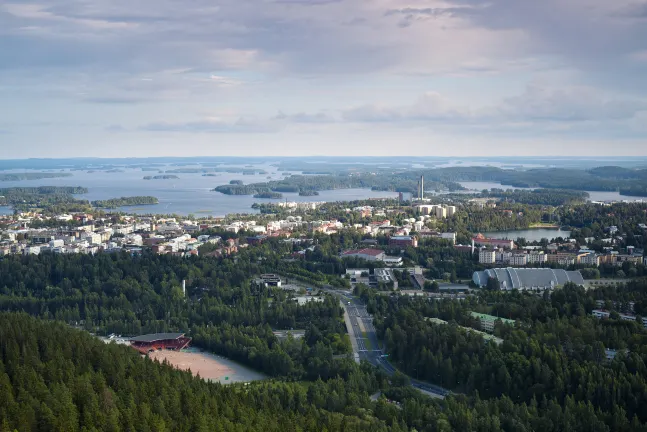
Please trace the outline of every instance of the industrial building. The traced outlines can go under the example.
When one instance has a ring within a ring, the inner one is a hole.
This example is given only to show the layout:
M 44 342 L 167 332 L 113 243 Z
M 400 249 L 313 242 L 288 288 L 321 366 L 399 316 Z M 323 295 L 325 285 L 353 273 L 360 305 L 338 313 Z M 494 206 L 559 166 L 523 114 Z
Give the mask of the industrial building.
M 569 282 L 580 284 L 584 283 L 583 277 L 579 271 L 568 271 L 561 269 L 539 268 L 516 268 L 508 267 L 509 268 L 486 269 L 488 270 L 474 272 L 473 276 L 473 280 L 475 284 L 481 287 L 487 286 L 488 279 L 493 278 L 498 280 L 501 290 L 510 290 L 517 289 L 521 290 L 530 289 L 551 289 Z

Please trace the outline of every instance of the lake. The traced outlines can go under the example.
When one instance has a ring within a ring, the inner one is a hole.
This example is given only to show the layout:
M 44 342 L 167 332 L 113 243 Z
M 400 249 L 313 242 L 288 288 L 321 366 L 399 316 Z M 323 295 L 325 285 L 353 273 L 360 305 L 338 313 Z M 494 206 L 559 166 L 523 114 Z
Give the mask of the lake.
M 468 181 L 463 182 L 457 182 L 460 184 L 471 192 L 475 191 L 480 192 L 485 189 L 489 190 L 494 189 L 513 190 L 517 189 L 526 190 L 532 190 L 535 188 L 529 188 L 515 187 L 507 185 L 503 185 L 498 182 L 490 182 Z
M 83 171 L 68 171 L 74 176 L 60 178 L 1 182 L 0 187 L 59 186 L 80 186 L 88 188 L 88 194 L 74 195 L 78 199 L 98 200 L 130 196 L 156 196 L 159 200 L 159 204 L 124 207 L 120 210 L 130 213 L 143 214 L 151 213 L 160 214 L 173 213 L 183 215 L 193 214 L 197 216 L 223 216 L 234 213 L 257 213 L 251 206 L 254 202 L 277 202 L 285 200 L 303 202 L 323 201 L 327 202 L 356 200 L 372 198 L 394 198 L 399 195 L 394 192 L 373 191 L 369 189 L 345 189 L 321 191 L 319 196 L 302 197 L 295 193 L 284 193 L 282 200 L 259 199 L 249 195 L 226 195 L 211 190 L 219 185 L 228 184 L 232 180 L 241 180 L 246 184 L 283 179 L 285 176 L 270 165 L 254 165 L 254 169 L 264 169 L 268 174 L 244 175 L 240 173 L 219 173 L 214 177 L 202 176 L 202 173 L 174 173 L 180 178 L 165 180 L 143 180 L 143 176 L 158 175 L 157 171 L 144 171 L 140 169 L 124 168 L 123 172 L 113 173 L 98 171 L 90 173 Z M 161 170 L 184 168 L 199 168 L 196 166 L 184 167 L 172 166 L 162 166 Z M 11 213 L 11 209 L 5 208 L 6 212 Z
M 544 228 L 538 228 L 534 229 L 514 230 L 505 231 L 485 232 L 482 234 L 488 238 L 501 239 L 506 239 L 515 240 L 518 238 L 524 238 L 528 241 L 539 241 L 543 238 L 551 239 L 559 237 L 568 238 L 571 232 L 567 230 Z
M 9 215 L 13 214 L 13 209 L 12 211 L 11 207 L 4 206 L 0 206 L 0 215 Z

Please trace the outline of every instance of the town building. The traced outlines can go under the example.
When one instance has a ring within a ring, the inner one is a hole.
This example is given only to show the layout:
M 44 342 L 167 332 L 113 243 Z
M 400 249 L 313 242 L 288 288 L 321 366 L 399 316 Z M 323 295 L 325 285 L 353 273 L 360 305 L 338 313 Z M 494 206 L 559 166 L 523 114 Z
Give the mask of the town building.
M 384 260 L 385 256 L 384 251 L 377 249 L 373 249 L 365 248 L 367 249 L 350 250 L 343 252 L 341 256 L 342 258 L 355 257 L 367 260 L 368 261 L 380 261 Z
M 609 319 L 611 315 L 611 312 L 603 309 L 595 309 L 591 312 L 593 316 L 599 319 Z M 636 321 L 636 316 L 631 314 L 619 313 L 620 319 L 628 321 Z M 644 328 L 647 328 L 647 317 L 642 317 L 642 324 Z
M 514 266 L 523 266 L 527 265 L 528 261 L 528 255 L 524 253 L 518 253 L 512 255 L 510 263 Z
M 547 254 L 546 254 L 542 251 L 531 251 L 528 255 L 528 263 L 531 264 L 542 264 L 547 262 Z
M 471 316 L 480 321 L 481 329 L 485 331 L 490 333 L 494 331 L 495 323 L 498 322 L 509 325 L 514 325 L 515 321 L 513 320 L 496 317 L 491 315 L 474 312 L 470 312 Z
M 393 236 L 389 238 L 389 246 L 394 247 L 418 247 L 418 242 L 417 237 L 413 236 Z
M 474 272 L 473 277 L 473 281 L 478 287 L 486 287 L 489 278 L 493 278 L 497 280 L 502 290 L 510 290 L 517 289 L 521 290 L 532 289 L 544 290 L 545 289 L 551 289 L 569 282 L 572 282 L 580 285 L 584 283 L 583 277 L 579 271 L 566 271 L 562 269 L 536 268 L 525 269 L 508 267 L 506 268 L 486 269 L 488 270 Z
M 487 238 L 481 234 L 479 234 L 472 239 L 476 246 L 488 246 L 507 249 L 514 249 L 515 245 L 512 240 L 500 239 L 495 239 Z
M 481 249 L 479 252 L 479 263 L 484 264 L 494 264 L 496 261 L 496 251 L 492 250 L 485 249 Z

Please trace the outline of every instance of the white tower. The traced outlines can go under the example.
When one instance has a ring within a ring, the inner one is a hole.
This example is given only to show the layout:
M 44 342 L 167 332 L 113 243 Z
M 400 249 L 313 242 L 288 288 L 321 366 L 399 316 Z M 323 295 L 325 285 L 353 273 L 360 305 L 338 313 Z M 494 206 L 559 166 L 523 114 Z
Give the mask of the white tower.
M 424 200 L 424 177 L 425 176 L 421 175 L 420 182 L 420 199 L 423 200 Z
M 183 296 L 186 297 L 186 282 L 184 279 L 182 282 L 182 288 Z

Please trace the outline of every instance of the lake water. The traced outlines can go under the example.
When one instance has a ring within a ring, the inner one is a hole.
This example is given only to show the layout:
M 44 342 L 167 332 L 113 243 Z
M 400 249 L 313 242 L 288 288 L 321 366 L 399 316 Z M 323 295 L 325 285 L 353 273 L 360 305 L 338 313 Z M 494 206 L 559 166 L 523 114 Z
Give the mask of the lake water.
M 567 238 L 570 236 L 570 231 L 561 229 L 539 228 L 534 229 L 516 230 L 488 232 L 483 233 L 483 235 L 489 238 L 500 239 L 506 239 L 515 240 L 518 238 L 524 238 L 528 241 L 539 241 L 543 238 L 546 238 L 550 240 L 558 237 Z
M 157 171 L 143 171 L 139 169 L 125 169 L 119 173 L 75 171 L 69 171 L 73 176 L 52 179 L 2 182 L 0 187 L 55 186 L 80 186 L 88 188 L 88 194 L 75 195 L 78 199 L 98 200 L 130 196 L 156 196 L 159 200 L 159 204 L 127 207 L 122 207 L 123 211 L 140 214 L 154 213 L 159 214 L 169 214 L 173 213 L 182 215 L 193 214 L 197 216 L 221 216 L 234 213 L 256 213 L 250 206 L 256 202 L 276 202 L 285 200 L 302 202 L 323 201 L 327 202 L 356 200 L 372 198 L 395 198 L 398 194 L 394 192 L 371 191 L 370 189 L 343 189 L 327 191 L 321 191 L 319 196 L 302 197 L 295 193 L 283 193 L 282 200 L 259 199 L 249 195 L 225 195 L 211 190 L 219 185 L 228 184 L 232 179 L 241 180 L 246 184 L 283 179 L 284 175 L 273 167 L 268 165 L 255 165 L 254 169 L 264 169 L 268 174 L 245 175 L 238 173 L 219 173 L 214 177 L 202 176 L 202 173 L 174 173 L 180 178 L 165 180 L 143 180 L 144 176 L 158 175 Z M 183 167 L 161 167 L 162 171 Z M 6 212 L 11 213 L 11 209 L 7 208 Z
M 495 188 L 499 189 L 508 190 L 513 190 L 517 189 L 526 190 L 533 190 L 533 188 L 529 188 L 515 187 L 507 185 L 503 185 L 498 182 L 486 182 L 470 181 L 465 182 L 459 182 L 463 187 L 467 188 L 471 192 L 475 191 L 480 192 L 485 189 L 490 190 Z
M 0 206 L 0 215 L 9 215 L 13 214 L 13 209 L 12 211 L 11 207 L 4 206 Z

